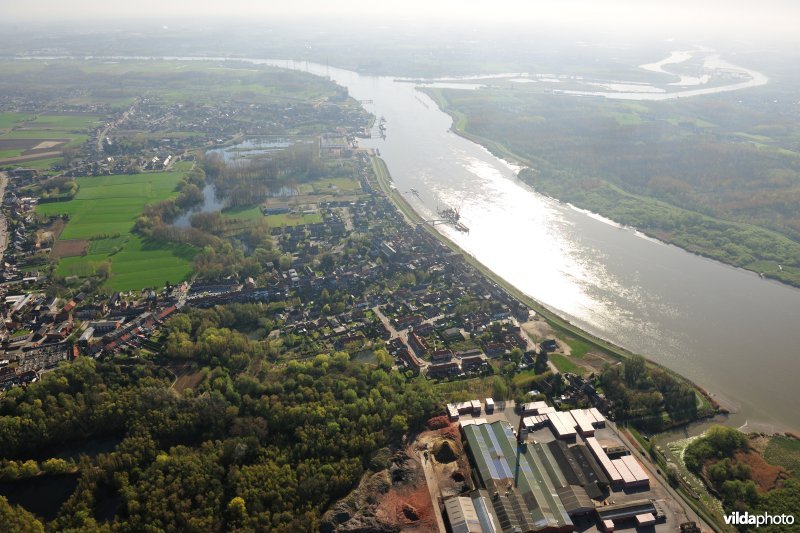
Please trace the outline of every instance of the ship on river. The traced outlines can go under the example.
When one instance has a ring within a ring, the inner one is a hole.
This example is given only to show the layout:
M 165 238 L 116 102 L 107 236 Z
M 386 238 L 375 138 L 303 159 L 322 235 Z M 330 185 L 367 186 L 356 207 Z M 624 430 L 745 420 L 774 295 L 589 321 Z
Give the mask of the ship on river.
M 470 229 L 460 221 L 461 217 L 459 210 L 448 206 L 438 207 L 437 212 L 443 221 L 452 225 L 456 229 L 462 232 L 468 233 Z

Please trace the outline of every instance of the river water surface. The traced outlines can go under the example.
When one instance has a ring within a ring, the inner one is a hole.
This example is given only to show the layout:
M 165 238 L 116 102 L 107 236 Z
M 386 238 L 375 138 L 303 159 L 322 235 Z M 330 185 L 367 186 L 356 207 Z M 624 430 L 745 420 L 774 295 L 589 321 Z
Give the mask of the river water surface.
M 685 252 L 539 194 L 516 178 L 516 170 L 481 147 L 449 131 L 453 120 L 411 84 L 303 62 L 264 61 L 272 65 L 326 75 L 347 88 L 355 99 L 374 101 L 366 106 L 378 117 L 386 117 L 386 137 L 361 142 L 379 149 L 397 187 L 420 214 L 434 219 L 437 205 L 457 207 L 470 231 L 467 235 L 447 226 L 435 226 L 482 263 L 526 293 L 588 331 L 648 357 L 692 379 L 738 412 L 730 420 L 737 425 L 748 423 L 750 429 L 800 429 L 800 412 L 794 391 L 800 363 L 800 290 L 759 278 L 757 275 Z M 420 199 L 407 191 L 417 188 Z

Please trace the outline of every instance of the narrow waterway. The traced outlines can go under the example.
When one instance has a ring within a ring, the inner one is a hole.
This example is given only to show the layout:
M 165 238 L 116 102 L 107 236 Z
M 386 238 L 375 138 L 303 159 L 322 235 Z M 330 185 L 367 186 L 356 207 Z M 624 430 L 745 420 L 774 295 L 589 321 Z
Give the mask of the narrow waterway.
M 481 147 L 449 131 L 453 121 L 411 84 L 303 62 L 263 61 L 272 65 L 326 75 L 348 88 L 354 99 L 374 101 L 366 105 L 377 117 L 386 117 L 386 139 L 374 138 L 362 144 L 379 148 L 396 184 L 416 210 L 427 218 L 436 218 L 436 205 L 458 207 L 470 232 L 466 234 L 444 225 L 435 227 L 509 282 L 586 330 L 657 361 L 699 383 L 738 412 L 730 422 L 764 430 L 800 428 L 800 414 L 793 391 L 800 364 L 800 327 L 800 291 L 664 244 L 536 193 L 516 177 L 516 170 Z M 419 198 L 409 192 L 411 188 L 418 189 Z

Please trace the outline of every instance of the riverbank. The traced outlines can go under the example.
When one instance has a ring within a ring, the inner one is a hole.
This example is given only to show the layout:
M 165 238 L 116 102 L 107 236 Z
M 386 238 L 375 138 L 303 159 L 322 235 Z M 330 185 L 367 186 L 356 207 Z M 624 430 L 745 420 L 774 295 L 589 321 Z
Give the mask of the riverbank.
M 584 331 L 517 289 L 503 278 L 489 269 L 447 237 L 430 226 L 413 208 L 394 185 L 387 166 L 382 159 L 372 155 L 372 162 L 378 182 L 382 190 L 401 212 L 409 224 L 416 225 L 420 224 L 438 240 L 460 255 L 483 275 L 540 315 L 557 333 L 565 333 L 588 343 L 594 348 L 600 350 L 615 359 L 621 361 L 634 355 L 632 352 Z M 690 435 L 698 435 L 713 425 L 731 423 L 727 416 L 729 405 L 720 405 L 715 396 L 691 380 L 659 364 L 648 359 L 648 364 L 662 369 L 679 379 L 691 385 L 698 395 L 715 409 L 715 415 L 684 424 L 676 425 L 646 439 L 638 431 L 631 429 L 628 438 L 632 446 L 635 441 L 642 449 L 642 460 L 647 455 L 652 459 L 654 468 L 658 468 L 659 473 L 669 471 L 667 460 L 661 452 L 655 453 L 655 438 L 667 444 Z M 696 494 L 680 485 L 674 489 L 676 497 L 679 497 L 707 523 L 720 527 L 721 516 L 713 512 L 714 506 L 706 501 L 701 501 Z M 772 428 L 771 434 L 781 434 L 774 426 L 753 421 L 753 425 L 760 426 L 762 430 Z
M 502 143 L 467 131 L 468 117 L 462 112 L 452 107 L 440 90 L 422 89 L 452 121 L 451 132 L 485 148 L 494 156 L 522 167 L 519 179 L 540 193 L 553 199 L 600 215 L 624 226 L 631 228 L 648 237 L 677 247 L 692 254 L 719 262 L 800 289 L 800 265 L 796 262 L 800 252 L 800 243 L 775 230 L 741 221 L 717 218 L 672 204 L 655 197 L 637 195 L 603 179 L 574 177 L 566 179 L 552 168 L 546 160 L 535 161 L 514 152 Z
M 377 178 L 382 190 L 395 204 L 410 224 L 422 224 L 426 230 L 452 250 L 462 255 L 468 263 L 519 301 L 533 310 L 549 324 L 555 331 L 567 334 L 587 343 L 592 347 L 618 361 L 624 360 L 636 354 L 581 329 L 515 287 L 501 276 L 492 271 L 444 235 L 426 223 L 393 185 L 391 176 L 383 159 L 373 156 L 372 161 Z M 677 378 L 691 385 L 700 396 L 713 407 L 714 411 L 719 414 L 729 414 L 729 406 L 722 406 L 713 395 L 689 379 L 660 364 L 648 359 L 648 364 L 660 368 Z

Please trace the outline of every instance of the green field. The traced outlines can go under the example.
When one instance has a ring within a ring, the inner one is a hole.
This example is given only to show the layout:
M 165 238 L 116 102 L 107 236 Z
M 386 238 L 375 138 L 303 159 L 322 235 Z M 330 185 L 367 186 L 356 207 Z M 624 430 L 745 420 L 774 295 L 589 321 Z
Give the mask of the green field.
M 129 290 L 147 287 L 161 287 L 168 281 L 174 283 L 188 278 L 193 268 L 192 260 L 198 249 L 188 245 L 176 245 L 149 241 L 135 235 L 129 237 L 119 252 L 111 256 L 106 253 L 96 253 L 93 248 L 94 242 L 90 246 L 90 253 L 85 256 L 68 257 L 60 260 L 57 272 L 61 277 L 75 276 L 84 277 L 94 275 L 101 264 L 107 261 L 111 263 L 111 275 L 104 285 L 112 290 Z M 99 242 L 110 241 L 114 239 L 103 239 Z
M 0 113 L 0 129 L 17 128 L 0 135 L 0 139 L 67 139 L 67 143 L 53 149 L 59 152 L 65 148 L 76 148 L 88 141 L 89 137 L 87 131 L 95 128 L 100 125 L 100 116 L 90 114 L 49 115 L 40 115 L 36 118 L 32 115 L 19 113 Z M 24 164 L 27 168 L 46 169 L 59 162 L 61 158 L 50 158 L 42 160 L 25 162 Z M 19 156 L 25 150 L 5 150 L 0 153 L 0 159 Z
M 559 371 L 563 373 L 567 372 L 571 373 L 580 374 L 582 373 L 582 369 L 571 361 L 565 356 L 560 354 L 552 353 L 548 355 L 549 359 L 556 367 Z
M 82 114 L 75 114 L 73 115 L 40 115 L 34 120 L 29 122 L 24 126 L 27 128 L 33 128 L 41 130 L 55 130 L 68 131 L 92 129 L 100 125 L 100 117 L 96 115 Z
M 122 235 L 129 233 L 137 217 L 147 203 L 166 199 L 173 195 L 184 172 L 151 173 L 77 178 L 80 189 L 73 201 L 44 204 L 37 206 L 37 212 L 44 215 L 68 214 L 70 219 L 61 237 L 63 239 L 86 239 Z
M 198 250 L 190 245 L 177 245 L 146 241 L 137 236 L 133 236 L 120 252 L 112 257 L 112 275 L 105 285 L 114 290 L 129 290 L 144 287 L 162 287 L 166 281 L 174 283 L 187 279 L 193 270 L 193 259 Z
M 229 208 L 222 211 L 222 215 L 227 218 L 245 220 L 259 220 L 265 217 L 264 216 L 259 205 L 253 207 L 233 208 Z
M 29 169 L 33 169 L 45 171 L 51 168 L 53 165 L 61 162 L 63 158 L 49 158 L 47 159 L 41 159 L 33 161 L 28 161 L 19 164 L 19 165 Z
M 298 191 L 302 194 L 307 194 L 314 193 L 318 194 L 345 193 L 349 194 L 361 192 L 360 182 L 355 178 L 343 177 L 331 178 L 316 180 L 309 183 L 302 184 L 298 187 Z
M 146 241 L 131 232 L 136 219 L 146 204 L 167 199 L 174 195 L 176 187 L 190 164 L 176 165 L 181 171 L 77 178 L 80 189 L 74 200 L 38 205 L 37 212 L 44 215 L 68 214 L 70 219 L 61 235 L 60 239 L 91 239 L 87 255 L 60 259 L 57 273 L 63 277 L 75 276 L 84 277 L 96 274 L 99 267 L 107 262 L 111 264 L 111 275 L 104 285 L 113 290 L 124 290 L 163 285 L 166 281 L 177 282 L 187 278 L 191 274 L 193 257 L 197 250 L 189 245 L 176 245 Z
M 88 254 L 92 255 L 97 254 L 104 254 L 106 255 L 111 253 L 116 249 L 125 245 L 127 241 L 127 236 L 118 236 L 120 237 L 115 237 L 99 239 L 95 239 L 91 241 L 88 251 Z
M 613 118 L 614 118 L 618 126 L 635 125 L 639 125 L 643 123 L 642 119 L 639 115 L 635 113 L 615 112 L 610 112 L 605 114 Z
M 10 128 L 19 123 L 21 123 L 34 118 L 34 116 L 30 114 L 22 113 L 15 113 L 11 112 L 9 113 L 0 113 L 0 129 Z
M 794 439 L 789 437 L 777 436 L 770 439 L 769 443 L 764 453 L 765 460 L 771 464 L 784 467 L 795 476 L 800 476 L 800 441 Z
M 323 218 L 316 212 L 315 214 L 305 215 L 282 214 L 270 215 L 266 216 L 269 227 L 295 226 L 302 225 L 321 223 Z
M 570 337 L 564 339 L 566 343 L 570 346 L 571 350 L 571 356 L 579 359 L 583 357 L 592 347 L 586 342 L 582 340 L 577 339 Z

